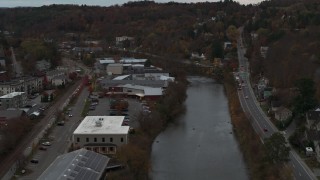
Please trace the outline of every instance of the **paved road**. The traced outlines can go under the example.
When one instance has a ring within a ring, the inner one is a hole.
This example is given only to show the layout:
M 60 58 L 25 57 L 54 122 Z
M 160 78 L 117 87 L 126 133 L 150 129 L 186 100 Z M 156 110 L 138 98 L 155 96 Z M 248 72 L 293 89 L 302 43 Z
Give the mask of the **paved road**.
M 56 157 L 67 152 L 71 139 L 72 134 L 83 118 L 81 117 L 81 113 L 85 103 L 84 100 L 88 97 L 89 93 L 85 87 L 81 92 L 76 102 L 73 106 L 70 106 L 71 110 L 70 113 L 73 116 L 71 117 L 66 116 L 65 126 L 55 126 L 51 134 L 48 136 L 52 138 L 52 141 L 49 141 L 53 144 L 50 146 L 48 146 L 46 151 L 40 150 L 36 150 L 35 154 L 33 155 L 33 159 L 38 159 L 40 163 L 34 164 L 29 162 L 26 167 L 26 169 L 31 170 L 33 173 L 17 178 L 23 180 L 33 180 L 38 178 L 46 168 L 48 168 L 52 162 L 56 159 Z
M 80 85 L 81 81 L 79 81 L 71 87 L 68 90 L 60 99 L 53 104 L 51 105 L 50 109 L 46 110 L 46 114 L 45 114 L 44 118 L 41 119 L 39 123 L 35 125 L 29 134 L 27 134 L 25 138 L 20 143 L 12 153 L 8 155 L 6 159 L 0 162 L 0 177 L 6 179 L 7 179 L 9 174 L 5 174 L 10 171 L 9 170 L 14 173 L 14 169 L 15 168 L 11 169 L 17 161 L 21 156 L 26 149 L 31 149 L 32 144 L 40 133 L 50 124 L 52 120 L 55 116 L 56 111 L 61 108 L 72 92 Z
M 23 74 L 22 69 L 20 63 L 19 64 L 16 60 L 16 58 L 13 47 L 11 47 L 11 56 L 13 68 L 14 74 L 15 72 L 15 77 L 19 77 Z
M 238 55 L 240 70 L 242 74 L 245 74 L 243 80 L 243 84 L 245 85 L 238 93 L 241 104 L 244 110 L 250 118 L 252 122 L 254 128 L 256 132 L 260 135 L 262 142 L 264 138 L 271 136 L 274 132 L 279 132 L 275 126 L 271 123 L 269 119 L 262 110 L 259 105 L 256 99 L 253 91 L 250 84 L 249 75 L 249 64 L 247 58 L 244 57 L 245 50 L 243 46 L 242 38 L 240 37 L 238 44 Z M 313 173 L 300 157 L 296 153 L 293 149 L 290 152 L 290 161 L 288 164 L 292 167 L 293 171 L 294 178 L 300 180 L 304 180 L 317 179 Z M 242 29 L 239 30 L 242 32 Z

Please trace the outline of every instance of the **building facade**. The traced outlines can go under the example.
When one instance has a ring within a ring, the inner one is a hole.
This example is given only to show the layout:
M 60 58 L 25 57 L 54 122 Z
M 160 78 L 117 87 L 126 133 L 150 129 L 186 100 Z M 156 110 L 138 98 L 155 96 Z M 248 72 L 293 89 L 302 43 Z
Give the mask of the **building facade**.
M 129 126 L 122 126 L 124 120 L 124 116 L 86 116 L 74 132 L 72 138 L 73 144 L 75 148 L 86 148 L 87 150 L 91 150 L 101 154 L 115 154 L 117 150 L 117 147 L 128 143 L 128 138 Z
M 27 94 L 24 92 L 13 92 L 6 95 L 4 95 L 0 97 L 0 109 L 17 108 L 24 107 L 26 105 L 27 101 Z

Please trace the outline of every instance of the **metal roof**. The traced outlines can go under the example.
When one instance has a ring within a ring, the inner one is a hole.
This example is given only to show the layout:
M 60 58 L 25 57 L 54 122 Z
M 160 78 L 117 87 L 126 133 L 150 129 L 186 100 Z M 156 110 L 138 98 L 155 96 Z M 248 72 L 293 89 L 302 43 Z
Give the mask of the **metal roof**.
M 38 180 L 53 180 L 51 179 L 60 180 L 99 180 L 101 177 L 110 159 L 109 157 L 84 149 L 80 149 L 57 157 L 53 163 L 41 174 Z

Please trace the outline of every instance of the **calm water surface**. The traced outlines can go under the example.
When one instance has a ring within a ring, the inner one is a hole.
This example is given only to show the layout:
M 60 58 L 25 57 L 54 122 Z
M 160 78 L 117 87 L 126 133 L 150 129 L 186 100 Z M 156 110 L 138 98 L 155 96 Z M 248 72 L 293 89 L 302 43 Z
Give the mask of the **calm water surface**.
M 236 140 L 232 133 L 232 126 L 230 123 L 230 118 L 227 101 L 222 85 L 215 83 L 212 79 L 197 77 L 189 77 L 191 84 L 187 91 L 186 108 L 186 113 L 175 124 L 171 125 L 162 133 L 157 137 L 153 145 L 152 158 L 152 170 L 151 175 L 153 180 L 210 180 L 214 179 L 221 180 L 245 180 L 249 179 L 243 159 Z

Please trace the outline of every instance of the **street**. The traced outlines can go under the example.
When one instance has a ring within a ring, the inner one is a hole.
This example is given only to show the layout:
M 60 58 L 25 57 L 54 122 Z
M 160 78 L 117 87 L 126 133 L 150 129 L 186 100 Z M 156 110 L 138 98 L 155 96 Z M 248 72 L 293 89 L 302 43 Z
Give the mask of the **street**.
M 247 58 L 244 57 L 245 51 L 243 47 L 242 37 L 240 36 L 238 43 L 238 52 L 239 66 L 244 68 L 242 73 L 246 74 L 242 80 L 245 85 L 242 89 L 238 91 L 239 100 L 244 111 L 250 119 L 255 130 L 260 137 L 263 143 L 263 139 L 269 137 L 274 133 L 279 131 L 272 123 L 260 107 L 259 103 L 256 99 L 250 83 L 249 76 L 250 75 L 249 68 L 249 64 Z M 317 179 L 311 170 L 297 154 L 291 147 L 290 156 L 290 161 L 288 164 L 292 167 L 295 179 L 304 180 Z M 242 29 L 240 29 L 240 34 L 242 34 Z

